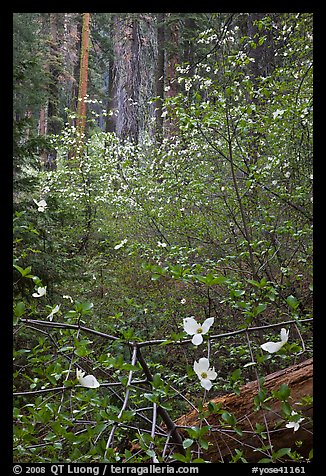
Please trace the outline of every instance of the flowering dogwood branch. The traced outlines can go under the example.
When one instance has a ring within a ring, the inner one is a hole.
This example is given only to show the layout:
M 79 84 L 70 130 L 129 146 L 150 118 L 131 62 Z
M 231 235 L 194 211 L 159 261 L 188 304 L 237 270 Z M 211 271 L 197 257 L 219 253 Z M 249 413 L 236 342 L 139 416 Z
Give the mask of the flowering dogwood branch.
M 43 327 L 74 329 L 79 329 L 84 332 L 111 340 L 121 340 L 119 337 L 110 335 L 97 330 L 74 324 L 36 320 L 21 318 L 19 322 L 24 322 L 26 325 L 31 324 Z M 248 332 L 256 332 L 262 329 L 277 328 L 284 327 L 284 325 L 296 325 L 302 323 L 312 322 L 314 318 L 307 318 L 305 319 L 283 321 L 279 323 L 250 327 L 209 336 L 208 339 L 210 341 L 236 335 L 242 334 Z M 131 345 L 136 344 L 138 348 L 148 346 L 164 344 L 165 345 L 185 345 L 193 343 L 191 339 L 187 339 L 176 341 L 167 341 L 163 339 L 161 340 L 147 340 L 135 343 L 131 341 L 127 341 L 126 344 Z

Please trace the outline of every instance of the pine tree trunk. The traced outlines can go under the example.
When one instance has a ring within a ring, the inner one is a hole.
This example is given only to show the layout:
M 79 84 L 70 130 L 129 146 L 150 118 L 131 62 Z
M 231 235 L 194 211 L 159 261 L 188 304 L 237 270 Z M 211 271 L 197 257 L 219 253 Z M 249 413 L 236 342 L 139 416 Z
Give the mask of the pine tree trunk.
M 82 22 L 81 14 L 71 13 L 64 13 L 64 58 L 66 73 L 66 83 L 65 87 L 66 91 L 66 105 L 69 109 L 71 111 L 77 114 L 78 104 L 78 85 L 80 73 L 80 56 L 81 44 Z M 70 125 L 76 126 L 76 120 L 69 117 L 69 121 Z
M 172 98 L 176 96 L 178 92 L 178 87 L 176 67 L 180 62 L 179 51 L 179 21 L 175 21 L 172 23 L 170 23 L 170 27 L 168 31 L 169 52 L 167 53 L 166 76 L 167 81 L 166 98 Z M 176 135 L 177 131 L 176 121 L 174 117 L 168 118 L 165 122 L 165 127 L 166 135 L 169 137 Z M 170 17 L 173 14 L 169 14 Z
M 133 14 L 125 14 L 123 18 L 116 16 L 114 19 L 113 47 L 114 51 L 114 72 L 112 98 L 111 104 L 114 108 L 114 117 L 111 118 L 111 129 L 114 124 L 116 134 L 120 139 L 138 142 L 140 115 L 139 106 L 140 84 L 141 80 L 140 71 L 140 40 L 139 17 L 134 12 Z
M 156 102 L 156 138 L 158 142 L 162 142 L 163 136 L 163 122 L 162 111 L 164 96 L 164 86 L 165 64 L 165 27 L 164 25 L 165 13 L 158 13 L 157 20 L 157 58 L 156 81 L 156 96 L 159 98 Z
M 47 109 L 48 118 L 47 125 L 47 134 L 57 134 L 60 132 L 59 109 L 59 82 L 58 80 L 62 66 L 61 60 L 59 43 L 61 39 L 59 32 L 59 27 L 61 20 L 61 14 L 55 13 L 50 13 L 49 16 L 50 47 L 49 56 L 49 73 L 50 77 L 49 90 L 49 95 Z
M 88 67 L 89 45 L 90 19 L 90 13 L 83 13 L 82 36 L 81 50 L 80 69 L 79 90 L 78 95 L 77 126 L 77 130 L 81 136 L 85 133 L 86 121 L 86 113 L 87 109 L 85 100 L 87 95 L 88 75 Z
M 304 420 L 296 432 L 291 428 L 286 428 L 287 421 L 282 413 L 280 400 L 273 398 L 267 402 L 271 410 L 254 410 L 253 398 L 258 394 L 258 381 L 253 381 L 243 386 L 240 395 L 230 394 L 212 399 L 215 404 L 221 404 L 223 409 L 237 417 L 237 426 L 244 434 L 240 436 L 230 429 L 224 428 L 220 424 L 221 415 L 212 415 L 207 419 L 212 428 L 209 438 L 211 444 L 205 454 L 205 458 L 212 462 L 227 462 L 237 449 L 243 451 L 243 456 L 250 462 L 256 462 L 267 456 L 262 451 L 257 449 L 269 444 L 266 428 L 266 422 L 274 452 L 281 448 L 290 448 L 307 457 L 312 447 L 312 404 L 303 405 L 298 404 L 303 397 L 313 395 L 313 360 L 309 359 L 301 363 L 271 374 L 265 378 L 264 388 L 268 389 L 268 396 L 273 390 L 278 391 L 281 384 L 287 384 L 291 391 L 289 402 L 293 409 L 304 416 Z M 178 419 L 175 424 L 182 426 L 199 426 L 198 412 L 194 410 Z M 255 433 L 256 425 L 263 425 L 265 434 L 264 440 Z M 301 446 L 296 446 L 296 441 L 302 441 Z

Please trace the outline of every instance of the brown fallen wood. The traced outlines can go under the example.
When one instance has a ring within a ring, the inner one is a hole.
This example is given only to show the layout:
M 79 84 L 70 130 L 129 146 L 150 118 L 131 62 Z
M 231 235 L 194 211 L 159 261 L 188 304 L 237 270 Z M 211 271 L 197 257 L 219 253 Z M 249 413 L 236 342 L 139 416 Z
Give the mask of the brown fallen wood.
M 312 404 L 304 406 L 298 404 L 303 397 L 313 395 L 313 360 L 309 359 L 298 364 L 265 376 L 264 388 L 268 389 L 268 397 L 272 390 L 278 391 L 281 384 L 287 384 L 291 390 L 289 401 L 293 409 L 304 416 L 304 421 L 300 422 L 300 427 L 295 433 L 292 428 L 288 429 L 281 408 L 281 403 L 278 399 L 273 398 L 267 402 L 271 410 L 266 409 L 255 411 L 253 400 L 259 389 L 257 380 L 250 382 L 242 387 L 240 395 L 230 394 L 212 399 L 215 404 L 221 404 L 223 409 L 234 415 L 237 420 L 237 427 L 244 433 L 241 437 L 230 428 L 223 428 L 220 422 L 221 415 L 212 414 L 201 424 L 212 425 L 208 438 L 210 444 L 204 455 L 205 459 L 212 462 L 227 462 L 237 449 L 242 450 L 244 456 L 248 462 L 256 462 L 267 456 L 268 450 L 264 452 L 257 449 L 269 444 L 269 440 L 264 429 L 265 439 L 255 433 L 256 423 L 268 428 L 269 437 L 274 451 L 283 448 L 290 448 L 307 457 L 312 447 Z M 197 411 L 194 410 L 175 421 L 180 432 L 187 436 L 183 426 L 196 426 L 200 424 Z M 301 440 L 300 447 L 296 442 Z

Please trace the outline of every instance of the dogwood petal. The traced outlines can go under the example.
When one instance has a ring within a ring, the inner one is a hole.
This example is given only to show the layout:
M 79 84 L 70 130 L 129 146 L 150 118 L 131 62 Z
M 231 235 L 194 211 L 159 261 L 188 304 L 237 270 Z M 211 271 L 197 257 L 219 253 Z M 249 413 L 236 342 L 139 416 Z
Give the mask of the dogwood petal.
M 196 361 L 194 361 L 194 363 L 193 367 L 195 372 L 200 379 L 201 377 L 202 372 L 208 371 L 209 365 L 208 359 L 204 358 L 200 358 L 198 362 Z
M 184 329 L 186 333 L 191 335 L 196 334 L 199 327 L 200 327 L 197 322 L 194 318 L 185 318 L 184 320 L 183 318 L 184 328 Z
M 207 390 L 210 390 L 212 386 L 212 384 L 210 380 L 208 379 L 201 379 L 200 384 L 201 382 L 201 386 Z
M 62 305 L 56 305 L 54 308 L 47 317 L 51 322 L 53 319 L 53 315 L 58 312 L 61 306 Z
M 100 385 L 96 378 L 92 375 L 88 375 L 85 377 L 83 377 L 79 379 L 79 383 L 83 386 L 89 388 L 98 388 Z
M 37 292 L 33 293 L 32 296 L 35 297 L 41 297 L 45 295 L 46 293 L 46 286 L 44 287 L 39 287 L 37 288 Z
M 214 318 L 207 318 L 202 325 L 202 334 L 206 334 L 213 323 L 214 322 Z
M 299 422 L 290 422 L 285 425 L 288 428 L 293 428 L 294 431 L 297 431 L 300 427 Z
M 200 345 L 203 341 L 203 339 L 202 334 L 195 334 L 192 339 L 192 343 L 196 346 Z
M 284 328 L 282 328 L 280 333 L 281 337 L 281 341 L 285 343 L 288 341 L 289 331 Z
M 77 368 L 76 371 L 76 377 L 78 380 L 84 376 L 85 374 L 85 372 Z
M 217 374 L 214 368 L 214 366 L 212 369 L 208 369 L 207 372 L 207 378 L 211 380 L 215 380 L 217 378 Z
M 92 375 L 88 375 L 85 377 L 84 378 L 85 372 L 77 368 L 76 371 L 76 377 L 81 385 L 88 388 L 98 388 L 100 385 L 96 378 Z
M 274 353 L 280 350 L 281 348 L 285 343 L 286 342 L 280 341 L 278 342 L 268 342 L 261 345 L 260 347 L 264 350 L 270 353 Z
M 198 362 L 201 372 L 207 372 L 209 368 L 209 360 L 205 357 L 201 357 Z

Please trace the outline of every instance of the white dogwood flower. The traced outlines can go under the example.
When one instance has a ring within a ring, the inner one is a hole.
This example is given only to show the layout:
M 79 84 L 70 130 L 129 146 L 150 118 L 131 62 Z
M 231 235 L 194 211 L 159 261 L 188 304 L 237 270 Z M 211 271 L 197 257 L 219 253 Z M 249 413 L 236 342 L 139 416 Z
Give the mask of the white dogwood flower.
M 193 366 L 195 373 L 196 373 L 200 380 L 201 386 L 207 390 L 211 390 L 212 384 L 211 380 L 212 380 L 216 379 L 217 375 L 214 368 L 209 368 L 209 360 L 206 358 L 200 358 L 198 362 L 196 361 L 195 361 Z
M 47 207 L 47 204 L 45 200 L 43 200 L 43 199 L 38 202 L 37 200 L 33 199 L 33 200 L 36 204 L 38 207 L 38 211 L 43 212 L 44 212 L 46 207 Z
M 73 303 L 73 299 L 70 297 L 72 296 L 66 295 L 61 296 L 65 299 L 69 299 L 71 303 Z
M 190 318 L 187 318 L 183 319 L 184 327 L 185 332 L 190 335 L 193 335 L 192 342 L 196 346 L 200 345 L 203 341 L 203 339 L 202 335 L 206 334 L 213 323 L 214 322 L 214 318 L 209 318 L 204 321 L 202 325 L 198 324 L 196 320 L 193 318 L 188 317 Z
M 85 377 L 84 378 L 85 373 L 79 369 L 76 369 L 76 377 L 80 384 L 85 387 L 90 388 L 98 388 L 100 385 L 96 378 L 92 375 L 88 375 Z
M 117 250 L 124 246 L 127 242 L 129 240 L 125 239 L 123 240 L 118 244 L 114 246 L 114 249 Z
M 46 295 L 46 286 L 44 287 L 39 287 L 37 288 L 37 292 L 33 293 L 32 295 L 33 297 L 37 297 L 38 298 L 43 296 Z
M 274 353 L 279 351 L 288 340 L 289 331 L 284 328 L 282 328 L 280 332 L 281 340 L 282 341 L 274 342 L 267 342 L 261 345 L 261 348 L 266 351 L 270 353 Z
M 61 305 L 56 305 L 52 310 L 48 316 L 47 317 L 51 322 L 53 319 L 53 315 L 59 311 Z
M 305 418 L 300 418 L 296 420 L 298 421 L 292 421 L 288 422 L 285 426 L 288 428 L 293 428 L 294 432 L 298 430 L 300 428 L 300 424 L 304 419 Z M 298 413 L 294 411 L 292 411 L 291 413 L 291 417 L 292 416 L 298 415 Z

